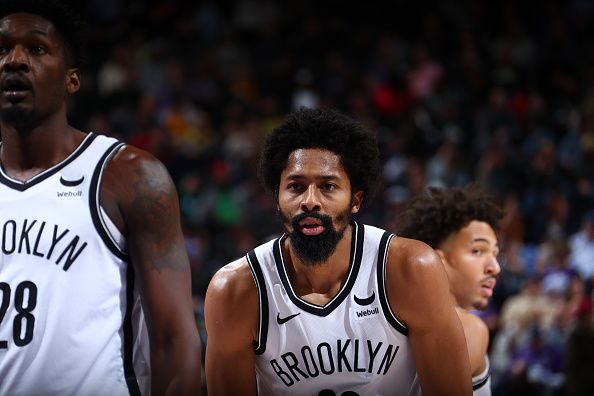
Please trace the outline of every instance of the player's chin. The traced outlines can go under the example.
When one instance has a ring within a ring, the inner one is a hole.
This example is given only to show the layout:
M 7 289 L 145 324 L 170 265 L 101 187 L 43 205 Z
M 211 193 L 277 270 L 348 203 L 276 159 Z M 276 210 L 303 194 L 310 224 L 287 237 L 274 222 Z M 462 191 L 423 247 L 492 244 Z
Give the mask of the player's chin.
M 487 309 L 489 300 L 487 297 L 482 297 L 475 299 L 473 306 L 473 308 L 477 310 L 483 310 Z

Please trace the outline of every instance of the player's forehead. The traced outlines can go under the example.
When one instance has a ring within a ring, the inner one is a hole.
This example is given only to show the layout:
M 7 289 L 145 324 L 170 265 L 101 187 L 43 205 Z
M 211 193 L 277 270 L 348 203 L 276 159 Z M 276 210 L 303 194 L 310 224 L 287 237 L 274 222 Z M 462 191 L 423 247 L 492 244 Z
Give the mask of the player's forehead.
M 0 35 L 6 36 L 35 35 L 49 37 L 53 37 L 56 33 L 54 24 L 49 20 L 42 16 L 25 12 L 20 12 L 18 13 L 12 13 L 0 18 Z
M 478 220 L 473 220 L 459 230 L 458 235 L 464 243 L 484 243 L 494 248 L 498 246 L 498 241 L 497 236 L 491 225 L 486 222 Z
M 298 175 L 307 176 L 331 176 L 337 178 L 348 178 L 345 170 L 343 166 L 339 155 L 331 151 L 318 148 L 303 148 L 297 149 L 290 153 L 285 167 L 280 178 L 294 177 Z

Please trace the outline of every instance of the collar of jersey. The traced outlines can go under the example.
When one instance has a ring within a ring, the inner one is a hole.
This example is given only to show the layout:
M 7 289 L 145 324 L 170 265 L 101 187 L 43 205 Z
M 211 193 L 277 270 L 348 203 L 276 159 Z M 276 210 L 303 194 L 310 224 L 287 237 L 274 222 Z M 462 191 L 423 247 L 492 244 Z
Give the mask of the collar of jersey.
M 8 187 L 18 191 L 24 191 L 45 180 L 55 174 L 73 161 L 90 145 L 97 135 L 91 132 L 87 134 L 83 141 L 77 146 L 75 150 L 62 161 L 25 181 L 21 181 L 10 177 L 5 172 L 4 167 L 0 163 L 0 182 Z
M 282 283 L 290 299 L 296 306 L 305 311 L 318 316 L 327 316 L 348 296 L 356 280 L 360 267 L 363 250 L 364 232 L 364 227 L 353 220 L 352 224 L 353 236 L 351 240 L 351 246 L 349 272 L 346 281 L 338 292 L 329 302 L 322 306 L 317 305 L 306 301 L 295 294 L 289 279 L 282 253 L 282 244 L 287 235 L 285 234 L 275 242 L 273 252 L 278 273 Z

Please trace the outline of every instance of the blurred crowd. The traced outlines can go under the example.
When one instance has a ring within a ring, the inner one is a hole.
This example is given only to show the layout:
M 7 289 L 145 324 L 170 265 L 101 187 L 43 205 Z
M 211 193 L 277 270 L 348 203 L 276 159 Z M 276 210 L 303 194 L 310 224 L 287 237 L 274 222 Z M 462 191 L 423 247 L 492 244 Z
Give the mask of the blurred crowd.
M 384 168 L 382 192 L 357 219 L 389 229 L 409 198 L 431 186 L 460 186 L 477 181 L 496 197 L 506 212 L 500 235 L 502 271 L 490 309 L 479 313 L 492 329 L 491 356 L 493 395 L 585 395 L 594 392 L 594 330 L 592 288 L 594 268 L 594 3 L 586 0 L 498 1 L 479 0 L 437 1 L 391 1 L 389 7 L 364 2 L 243 0 L 199 1 L 90 0 L 83 4 L 92 24 L 87 66 L 83 71 L 83 90 L 72 99 L 70 117 L 74 126 L 115 136 L 153 153 L 167 166 L 178 189 L 187 249 L 191 259 L 197 319 L 201 322 L 202 300 L 212 272 L 282 231 L 273 200 L 258 183 L 256 171 L 260 141 L 286 113 L 302 106 L 339 108 L 364 124 L 378 135 Z

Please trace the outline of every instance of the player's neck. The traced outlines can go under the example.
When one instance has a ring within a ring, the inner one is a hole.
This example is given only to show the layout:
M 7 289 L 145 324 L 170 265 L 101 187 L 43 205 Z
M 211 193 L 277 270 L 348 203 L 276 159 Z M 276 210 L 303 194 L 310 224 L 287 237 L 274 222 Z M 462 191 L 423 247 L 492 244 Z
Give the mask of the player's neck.
M 460 306 L 461 305 L 456 304 L 455 307 L 456 311 L 460 313 L 468 313 L 469 310 Z
M 51 121 L 36 127 L 27 129 L 17 128 L 12 125 L 4 123 L 0 124 L 2 143 L 0 153 L 0 162 L 5 171 L 9 176 L 19 180 L 25 181 L 62 161 L 77 147 L 84 138 L 84 134 L 68 125 L 64 118 L 63 122 Z

